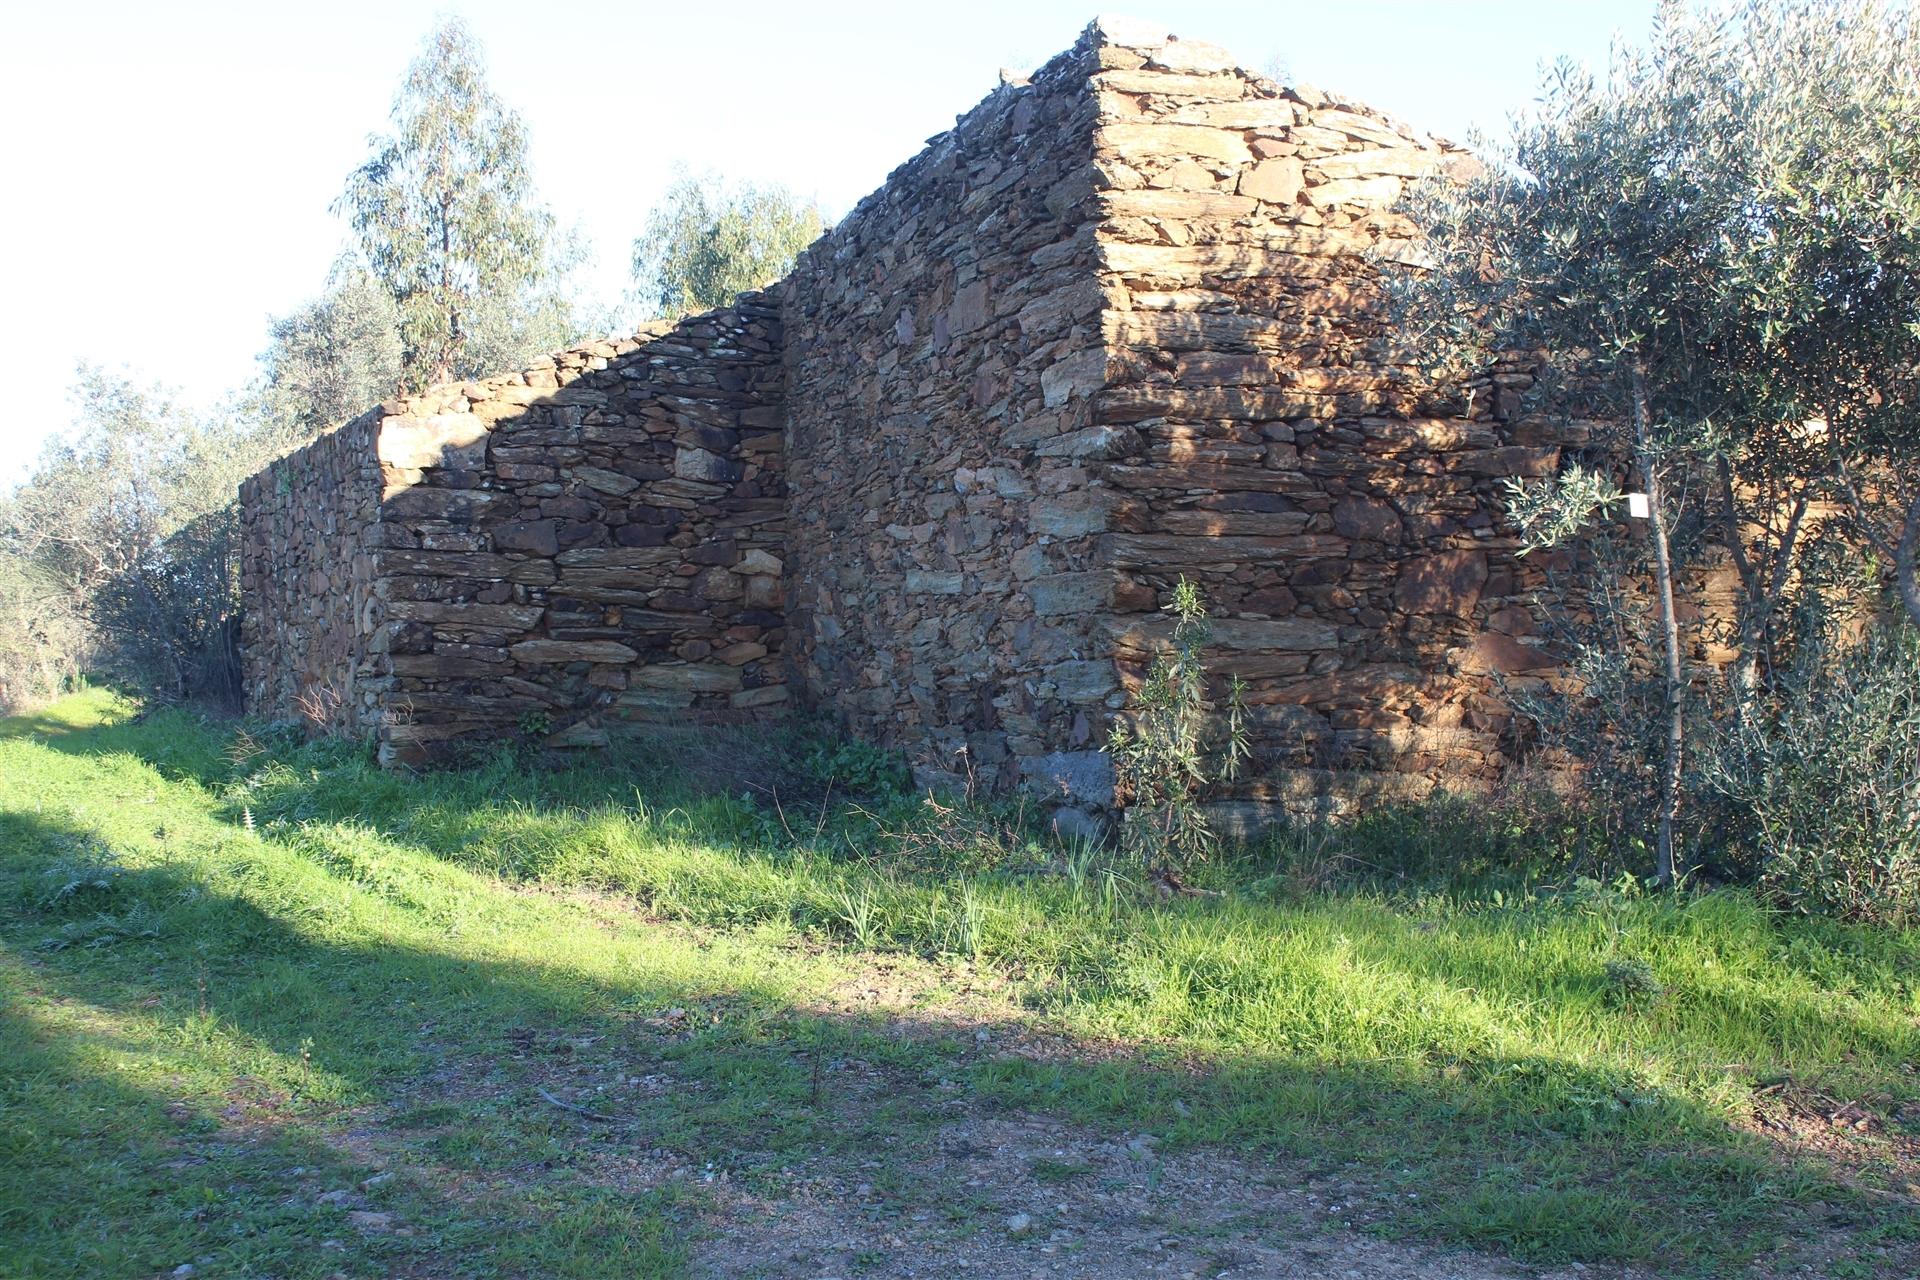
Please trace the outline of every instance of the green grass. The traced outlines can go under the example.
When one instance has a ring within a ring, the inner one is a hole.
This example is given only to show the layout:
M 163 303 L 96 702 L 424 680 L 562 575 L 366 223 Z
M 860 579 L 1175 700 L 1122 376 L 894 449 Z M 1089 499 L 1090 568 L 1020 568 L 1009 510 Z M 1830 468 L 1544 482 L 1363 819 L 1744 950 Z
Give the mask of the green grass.
M 717 1220 L 706 1187 L 718 1175 L 776 1197 L 797 1167 L 925 1141 L 940 1122 L 940 1085 L 1102 1129 L 1152 1132 L 1166 1149 L 1207 1145 L 1297 1158 L 1368 1186 L 1374 1229 L 1506 1250 L 1531 1260 L 1655 1261 L 1670 1274 L 1730 1273 L 1758 1258 L 1893 1276 L 1912 1263 L 1920 1230 L 1910 1178 L 1920 1042 L 1920 936 L 1773 915 L 1739 892 L 1661 898 L 1594 887 L 1302 892 L 1258 853 L 1209 866 L 1202 878 L 1222 896 L 1158 901 L 1091 851 L 946 837 L 969 814 L 941 820 L 903 799 L 869 810 L 813 795 L 779 803 L 714 788 L 684 736 L 553 769 L 507 755 L 427 778 L 381 774 L 353 747 L 237 738 L 235 727 L 172 711 L 146 716 L 98 691 L 0 725 L 0 1265 L 14 1276 L 143 1276 L 192 1262 L 202 1275 L 672 1275 Z M 1754 1131 L 1754 1108 L 1814 1096 L 1862 1104 L 1870 1130 L 1798 1153 Z M 835 1002 L 881 953 L 910 974 L 913 1034 L 903 1037 Z M 984 1052 L 972 1031 L 985 1016 L 1001 1039 L 1039 1022 L 1101 1047 L 1069 1060 Z M 853 1061 L 886 1071 L 890 1087 L 856 1099 L 835 1067 Z M 545 1102 L 541 1090 L 622 1122 L 603 1126 Z M 655 1099 L 617 1082 L 657 1076 L 679 1082 Z M 678 1170 L 670 1179 L 633 1171 L 635 1149 Z M 1049 1164 L 1035 1178 L 1062 1182 L 1080 1169 Z

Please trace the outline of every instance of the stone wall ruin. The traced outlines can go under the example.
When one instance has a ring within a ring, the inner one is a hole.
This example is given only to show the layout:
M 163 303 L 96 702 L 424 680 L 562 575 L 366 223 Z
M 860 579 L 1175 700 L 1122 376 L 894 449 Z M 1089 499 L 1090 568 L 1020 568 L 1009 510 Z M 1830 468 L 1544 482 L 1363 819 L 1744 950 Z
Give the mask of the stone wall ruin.
M 250 710 L 377 737 L 385 763 L 425 763 L 457 747 L 519 736 L 568 747 L 604 743 L 607 728 L 629 720 L 739 718 L 786 702 L 783 475 L 779 312 L 765 295 L 743 295 L 730 308 L 562 353 L 514 376 L 444 386 L 378 408 L 283 460 L 242 487 L 243 674 Z M 352 609 L 331 607 L 351 584 Z
M 809 249 L 786 280 L 727 309 L 563 354 L 523 375 L 438 389 L 373 412 L 280 463 L 244 488 L 247 689 L 256 713 L 285 717 L 317 686 L 339 690 L 332 728 L 378 735 L 385 760 L 415 763 L 516 733 L 559 746 L 592 744 L 633 718 L 762 715 L 792 700 L 909 754 L 930 781 L 966 772 L 1006 786 L 1023 780 L 1070 806 L 1099 808 L 1112 789 L 1099 743 L 1168 628 L 1161 607 L 1179 576 L 1195 578 L 1214 604 L 1219 666 L 1248 682 L 1261 767 L 1225 815 L 1229 824 L 1495 778 L 1507 764 L 1497 679 L 1534 680 L 1549 664 L 1527 603 L 1541 570 L 1519 560 L 1498 518 L 1501 481 L 1551 472 L 1586 429 L 1522 413 L 1523 368 L 1494 369 L 1462 404 L 1431 404 L 1389 355 L 1377 279 L 1414 230 L 1395 209 L 1405 181 L 1459 162 L 1462 152 L 1356 103 L 1249 75 L 1219 48 L 1104 21 L 1027 80 L 1007 80 Z

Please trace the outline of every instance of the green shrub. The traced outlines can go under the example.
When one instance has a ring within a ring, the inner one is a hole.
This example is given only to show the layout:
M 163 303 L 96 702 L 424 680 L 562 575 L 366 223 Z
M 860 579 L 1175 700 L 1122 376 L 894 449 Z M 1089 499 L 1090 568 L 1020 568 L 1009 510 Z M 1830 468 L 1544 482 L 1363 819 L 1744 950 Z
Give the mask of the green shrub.
M 1911 628 L 1874 629 L 1852 642 L 1829 627 L 1818 627 L 1804 640 L 1793 662 L 1777 674 L 1777 697 L 1771 707 L 1729 709 L 1707 768 L 1710 782 L 1744 818 L 1742 838 L 1752 844 L 1763 890 L 1788 909 L 1898 924 L 1920 920 L 1920 634 Z
M 1203 652 L 1211 636 L 1205 603 L 1197 586 L 1181 578 L 1166 609 L 1175 616 L 1170 652 L 1157 656 L 1123 716 L 1117 719 L 1107 742 L 1115 767 L 1117 798 L 1127 806 L 1120 834 L 1123 853 L 1153 867 L 1186 862 L 1206 856 L 1217 844 L 1199 802 L 1214 785 L 1233 781 L 1250 750 L 1243 715 L 1243 684 L 1236 675 L 1229 684 L 1224 716 L 1219 718 L 1208 694 Z
M 899 753 L 851 738 L 822 738 L 811 745 L 804 758 L 805 771 L 821 784 L 830 784 L 841 791 L 862 795 L 875 795 L 904 792 L 913 787 L 910 771 Z

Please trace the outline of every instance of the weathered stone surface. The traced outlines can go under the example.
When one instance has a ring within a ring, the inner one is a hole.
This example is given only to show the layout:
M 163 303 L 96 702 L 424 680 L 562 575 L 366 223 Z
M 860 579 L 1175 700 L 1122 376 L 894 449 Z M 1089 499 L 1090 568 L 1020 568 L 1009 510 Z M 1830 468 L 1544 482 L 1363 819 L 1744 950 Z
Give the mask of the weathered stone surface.
M 1151 70 L 1192 73 L 1216 73 L 1232 71 L 1238 66 L 1232 53 L 1220 46 L 1200 41 L 1170 38 L 1149 51 L 1148 65 Z
M 1103 658 L 1096 660 L 1069 661 L 1046 668 L 1045 682 L 1051 685 L 1056 695 L 1065 700 L 1076 704 L 1101 700 L 1118 686 L 1118 678 L 1111 660 Z
M 1486 553 L 1470 549 L 1434 553 L 1406 562 L 1399 573 L 1394 593 L 1395 604 L 1404 611 L 1417 614 L 1441 614 L 1464 616 L 1472 612 L 1488 579 L 1489 569 Z
M 960 595 L 965 588 L 965 576 L 958 572 L 944 571 L 910 570 L 904 574 L 903 585 L 906 592 L 915 594 Z
M 529 630 L 540 622 L 544 607 L 537 605 L 490 604 L 471 602 L 447 602 L 396 600 L 385 606 L 391 618 L 462 627 L 489 628 L 517 631 Z
M 685 643 L 720 649 L 729 678 L 692 677 L 702 688 L 651 689 L 685 715 L 732 715 L 748 681 L 757 705 L 772 705 L 786 680 L 778 615 L 749 624 L 753 611 L 780 607 L 784 569 L 784 459 L 776 432 L 782 394 L 778 309 L 761 295 L 744 295 L 736 307 L 558 355 L 522 375 L 431 390 L 375 411 L 282 462 L 244 488 L 243 586 L 249 606 L 243 626 L 249 705 L 267 715 L 303 714 L 301 707 L 333 707 L 331 727 L 378 733 L 386 761 L 424 763 L 466 742 L 518 731 L 521 712 L 532 705 L 554 722 L 553 744 L 588 745 L 605 740 L 600 719 L 610 697 Z M 301 594 L 336 605 L 316 616 Z M 704 639 L 743 626 L 718 646 Z
M 676 449 L 673 463 L 675 475 L 685 479 L 713 482 L 729 482 L 736 477 L 738 469 L 733 463 L 718 455 L 701 448 L 681 447 Z
M 1048 827 L 1056 837 L 1069 842 L 1098 843 L 1106 838 L 1109 824 L 1105 821 L 1100 810 L 1071 805 L 1063 805 L 1053 809 L 1048 820 Z
M 1338 628 L 1328 623 L 1310 619 L 1247 619 L 1231 618 L 1214 620 L 1212 627 L 1214 642 L 1228 650 L 1279 652 L 1336 650 L 1340 644 Z M 1171 647 L 1174 622 L 1164 615 L 1116 619 L 1116 643 L 1123 649 L 1138 652 L 1151 652 Z
M 381 518 L 395 520 L 441 520 L 456 523 L 470 523 L 482 520 L 514 504 L 510 495 L 486 490 L 454 489 L 414 485 L 390 493 L 381 504 Z
M 631 493 L 640 486 L 640 482 L 632 477 L 600 467 L 585 466 L 576 468 L 571 472 L 574 478 L 589 488 L 598 492 L 614 496 L 623 496 Z
M 1201 565 L 1250 564 L 1290 562 L 1290 558 L 1343 555 L 1347 547 L 1341 540 L 1323 535 L 1303 534 L 1272 536 L 1199 536 L 1148 534 L 1112 534 L 1102 538 L 1102 548 L 1110 563 L 1123 568 L 1188 568 Z
M 1041 373 L 1042 400 L 1045 407 L 1057 408 L 1076 395 L 1085 395 L 1105 386 L 1107 368 L 1106 351 L 1095 346 L 1056 361 Z
M 632 682 L 640 687 L 697 692 L 728 692 L 741 688 L 742 674 L 737 667 L 721 664 L 682 663 L 649 665 L 634 672 Z
M 1515 674 L 1537 671 L 1558 665 L 1558 658 L 1543 646 L 1525 644 L 1510 636 L 1494 632 L 1486 632 L 1477 637 L 1472 645 L 1458 653 L 1457 659 L 1462 670 L 1479 673 L 1501 672 Z
M 1317 159 L 1313 165 L 1324 178 L 1339 179 L 1381 176 L 1416 177 L 1428 175 L 1440 167 L 1442 160 L 1441 152 L 1404 146 L 1342 153 Z
M 1040 795 L 1056 800 L 1071 800 L 1104 807 L 1112 803 L 1115 784 L 1115 774 L 1112 759 L 1104 749 L 1050 753 L 1028 762 L 1024 767 L 1027 786 Z
M 1394 544 L 1401 542 L 1403 528 L 1399 515 L 1389 503 L 1379 499 L 1350 497 L 1335 504 L 1332 515 L 1335 531 L 1348 538 Z
M 1304 167 L 1298 159 L 1291 157 L 1263 159 L 1240 175 L 1238 189 L 1241 194 L 1276 205 L 1291 206 L 1296 202 L 1305 184 Z
M 1253 159 L 1247 144 L 1239 131 L 1196 125 L 1167 125 L 1124 123 L 1107 123 L 1096 134 L 1096 146 L 1122 159 L 1147 159 L 1177 151 L 1187 155 L 1235 163 L 1244 163 Z
M 508 651 L 517 662 L 533 664 L 584 662 L 626 664 L 637 658 L 637 652 L 626 645 L 611 641 L 571 641 L 535 638 L 513 645 Z
M 1101 197 L 1109 216 L 1184 219 L 1218 219 L 1230 221 L 1254 212 L 1256 191 L 1237 195 L 1213 191 L 1194 191 L 1159 189 L 1140 189 L 1105 192 Z
M 492 532 L 493 546 L 499 551 L 521 551 L 541 556 L 553 556 L 559 552 L 555 521 L 545 519 L 528 521 L 510 521 L 495 525 Z
M 1108 526 L 1108 502 L 1104 494 L 1084 490 L 1035 500 L 1028 510 L 1028 525 L 1034 532 L 1058 538 L 1073 538 L 1104 531 Z
M 1403 185 L 1399 178 L 1390 176 L 1338 179 L 1312 185 L 1305 189 L 1306 200 L 1315 206 L 1324 208 L 1345 204 L 1378 207 L 1388 207 L 1395 203 L 1402 193 Z
M 415 469 L 430 467 L 442 467 L 458 470 L 478 470 L 484 466 L 488 433 L 487 424 L 470 413 L 388 417 L 381 425 L 378 436 L 378 461 L 388 466 Z
M 1043 616 L 1087 614 L 1105 607 L 1111 598 L 1114 583 L 1111 575 L 1104 571 L 1084 571 L 1058 574 L 1036 579 L 1026 585 L 1034 612 Z

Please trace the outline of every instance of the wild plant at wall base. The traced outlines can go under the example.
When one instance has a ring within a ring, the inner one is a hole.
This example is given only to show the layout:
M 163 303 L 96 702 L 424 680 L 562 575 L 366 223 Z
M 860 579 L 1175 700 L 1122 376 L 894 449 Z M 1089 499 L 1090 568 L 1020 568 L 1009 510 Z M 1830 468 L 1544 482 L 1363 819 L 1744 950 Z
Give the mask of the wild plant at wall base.
M 1166 867 L 1206 857 L 1218 844 L 1200 802 L 1211 789 L 1236 780 L 1250 751 L 1244 706 L 1244 683 L 1236 676 L 1229 681 L 1223 707 L 1210 700 L 1203 653 L 1212 636 L 1205 603 L 1199 588 L 1183 577 L 1176 585 L 1166 609 L 1175 618 L 1169 651 L 1157 655 L 1108 738 L 1108 749 L 1114 761 L 1117 797 L 1126 807 L 1120 835 L 1123 853 L 1149 866 Z

